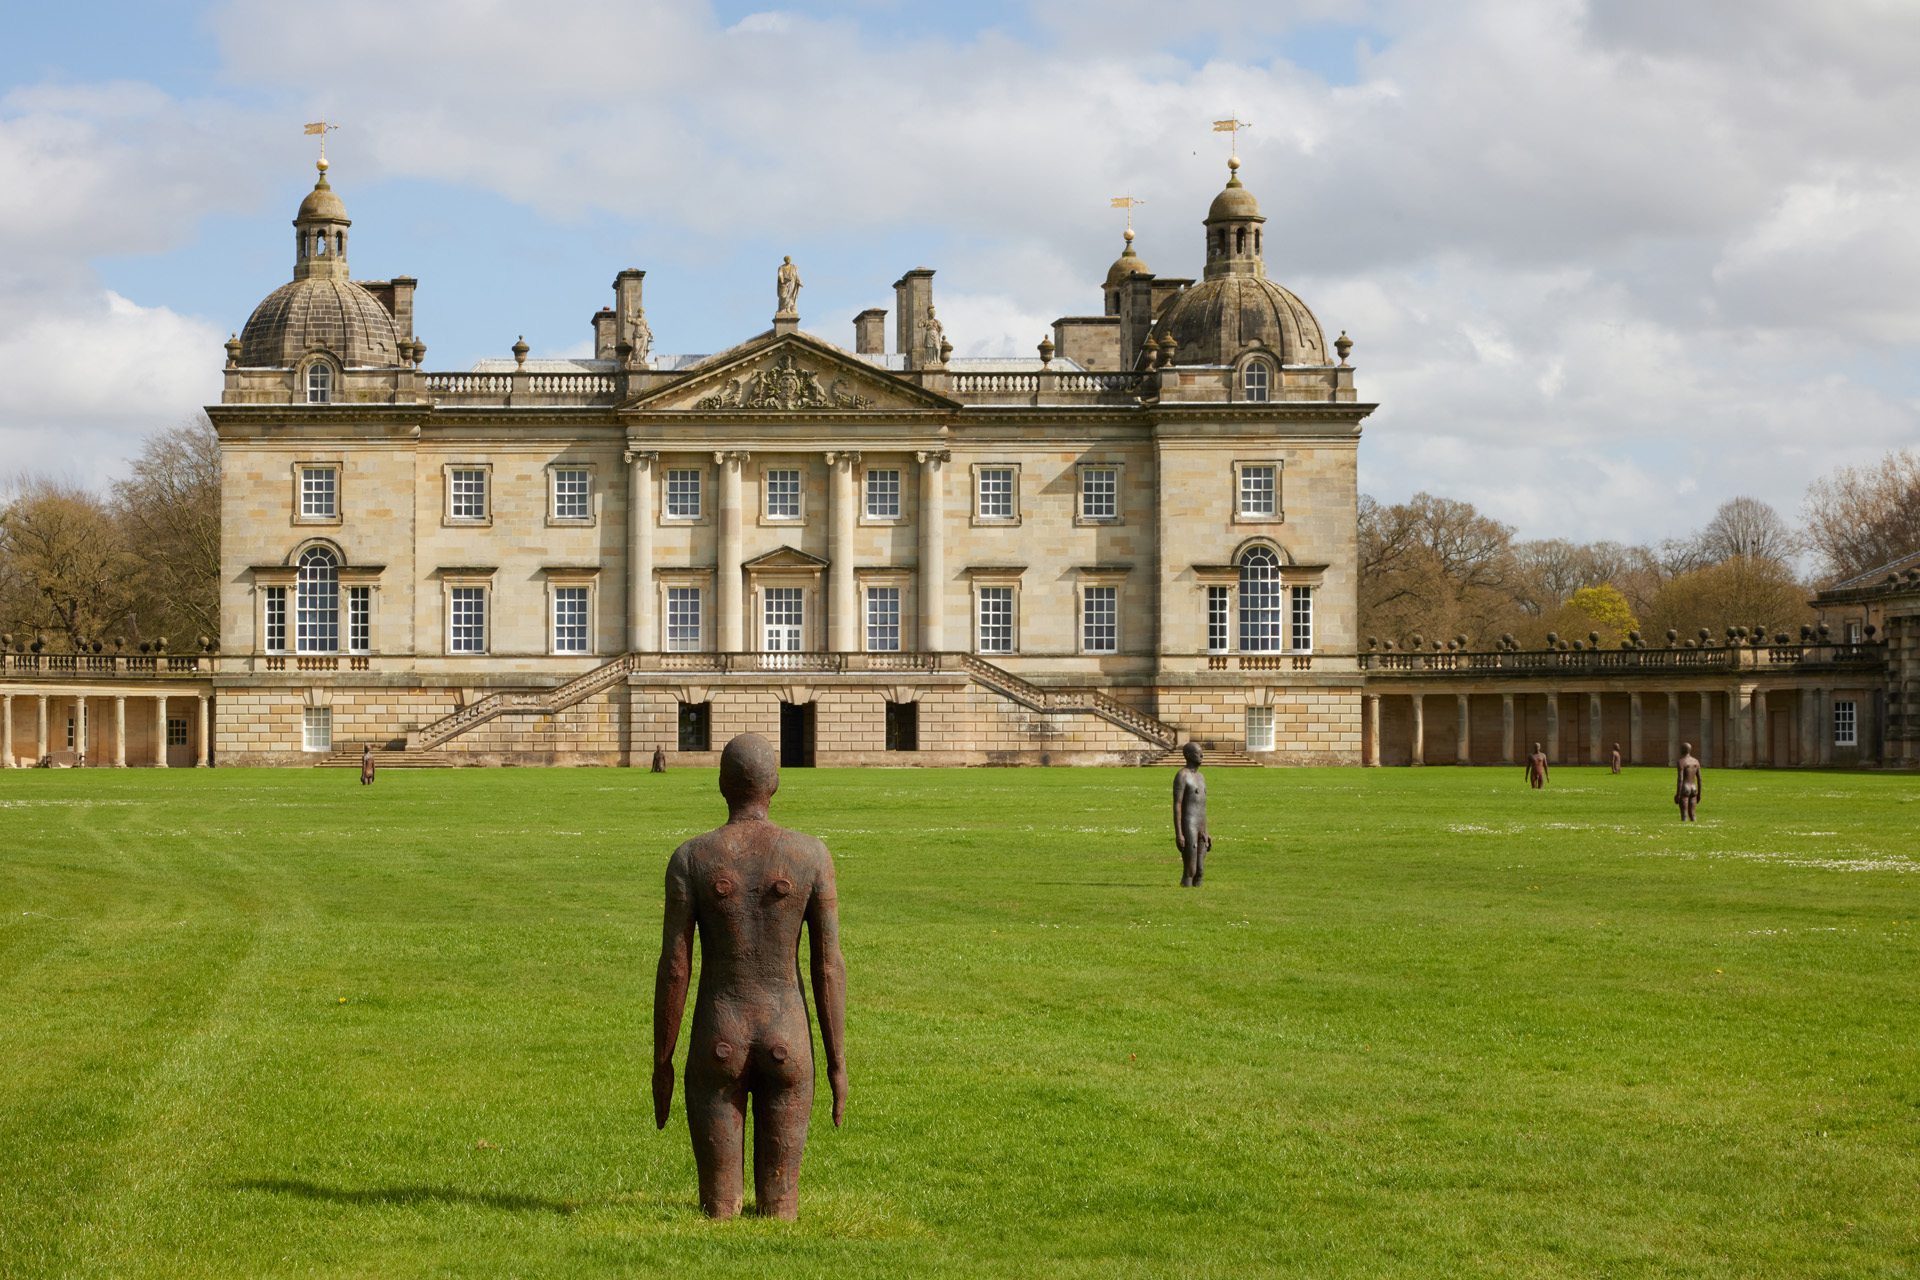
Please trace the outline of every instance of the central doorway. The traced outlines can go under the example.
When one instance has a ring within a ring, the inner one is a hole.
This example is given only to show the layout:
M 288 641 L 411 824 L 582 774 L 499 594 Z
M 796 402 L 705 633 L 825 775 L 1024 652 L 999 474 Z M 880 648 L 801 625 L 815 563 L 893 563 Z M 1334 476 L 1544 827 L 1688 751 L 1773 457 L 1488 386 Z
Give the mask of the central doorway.
M 813 767 L 815 762 L 814 746 L 816 721 L 815 712 L 816 704 L 811 702 L 800 704 L 782 702 L 780 708 L 780 767 Z

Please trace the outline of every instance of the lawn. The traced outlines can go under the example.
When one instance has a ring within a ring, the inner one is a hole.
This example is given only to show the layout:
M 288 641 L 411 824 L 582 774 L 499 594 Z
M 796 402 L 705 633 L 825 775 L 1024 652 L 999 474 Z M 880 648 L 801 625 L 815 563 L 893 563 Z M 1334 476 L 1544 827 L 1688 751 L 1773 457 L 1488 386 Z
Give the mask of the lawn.
M 1551 790 L 1530 794 L 1517 770 L 1218 770 L 1209 774 L 1215 844 L 1204 889 L 1181 891 L 1169 820 L 1170 770 L 789 771 L 773 818 L 825 838 L 837 859 L 849 980 L 850 1105 L 836 1131 L 820 1089 L 796 1224 L 700 1217 L 683 1111 L 657 1133 L 648 1098 L 651 993 L 664 860 L 677 841 L 724 818 L 711 771 L 477 770 L 388 773 L 366 790 L 351 770 L 9 771 L 0 785 L 0 1277 L 1153 1276 L 1913 1276 L 1920 1273 L 1919 778 L 1831 773 L 1709 773 L 1701 825 L 1678 826 L 1666 771 L 1557 770 Z

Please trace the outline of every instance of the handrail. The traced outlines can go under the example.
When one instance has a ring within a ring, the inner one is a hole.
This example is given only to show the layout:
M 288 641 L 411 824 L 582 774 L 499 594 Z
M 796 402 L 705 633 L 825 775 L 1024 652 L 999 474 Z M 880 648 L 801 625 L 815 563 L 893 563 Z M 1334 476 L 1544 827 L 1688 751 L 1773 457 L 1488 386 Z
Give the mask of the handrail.
M 1801 666 L 1858 665 L 1884 661 L 1884 642 L 1858 643 L 1736 645 L 1699 648 L 1460 651 L 1411 650 L 1392 652 L 1365 651 L 1356 655 L 1360 670 L 1373 673 L 1496 674 L 1663 672 L 1684 674 Z
M 0 653 L 0 675 L 42 675 L 150 680 L 158 677 L 203 675 L 211 672 L 211 657 L 150 655 L 118 656 L 101 654 Z
M 408 734 L 408 750 L 431 750 L 493 718 L 509 712 L 558 713 L 607 687 L 634 670 L 635 654 L 625 654 L 551 690 L 539 691 L 508 691 L 489 695 Z
M 972 655 L 962 655 L 962 667 L 980 683 L 1013 701 L 1039 712 L 1086 712 L 1105 720 L 1155 745 L 1169 749 L 1180 744 L 1180 733 L 1176 728 L 1123 703 L 1098 690 L 1082 689 L 1051 691 L 1040 688 L 1006 670 Z

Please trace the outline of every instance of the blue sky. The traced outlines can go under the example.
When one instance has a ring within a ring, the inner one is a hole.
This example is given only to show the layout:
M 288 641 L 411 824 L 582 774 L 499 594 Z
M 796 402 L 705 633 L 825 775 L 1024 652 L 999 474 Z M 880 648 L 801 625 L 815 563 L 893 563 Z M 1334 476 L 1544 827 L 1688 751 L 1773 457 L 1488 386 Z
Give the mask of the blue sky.
M 354 273 L 419 277 L 418 326 L 436 370 L 504 354 L 521 333 L 539 354 L 580 353 L 616 270 L 640 266 L 660 350 L 712 351 L 766 327 L 780 255 L 802 267 L 804 327 L 848 345 L 855 311 L 886 305 L 902 269 L 933 266 L 942 317 L 961 354 L 1029 353 L 1055 316 L 1092 311 L 1121 226 L 1107 199 L 1134 191 L 1142 256 L 1165 275 L 1198 274 L 1200 217 L 1225 173 L 1213 117 L 1239 111 L 1246 179 L 1268 215 L 1268 273 L 1306 298 L 1329 330 L 1354 334 L 1362 395 L 1381 402 L 1362 447 L 1362 487 L 1389 500 L 1423 489 L 1472 500 L 1530 536 L 1657 538 L 1698 525 L 1721 498 L 1752 492 L 1791 514 L 1810 475 L 1920 442 L 1920 253 L 1914 16 L 1863 0 L 1808 10 L 1783 0 L 1705 1 L 1713 20 L 1685 22 L 1649 0 L 1239 3 L 687 4 L 338 0 L 324 8 L 227 2 L 14 6 L 0 79 L 0 359 L 25 372 L 0 390 L 0 448 L 13 466 L 105 479 L 149 431 L 218 393 L 219 344 L 291 270 L 288 219 L 313 178 L 306 119 L 335 119 L 332 178 L 355 222 Z

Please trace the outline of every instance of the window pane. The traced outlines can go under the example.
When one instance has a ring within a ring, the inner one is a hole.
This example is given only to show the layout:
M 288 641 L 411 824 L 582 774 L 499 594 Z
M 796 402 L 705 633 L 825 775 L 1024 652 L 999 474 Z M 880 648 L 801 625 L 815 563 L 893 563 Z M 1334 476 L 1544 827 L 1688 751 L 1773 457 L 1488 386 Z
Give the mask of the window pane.
M 1013 589 L 1009 587 L 988 587 L 979 590 L 979 650 L 984 653 L 1011 653 L 1013 649 Z
M 1273 707 L 1247 707 L 1246 712 L 1246 749 L 1265 751 L 1274 749 L 1274 728 Z
M 450 514 L 455 519 L 484 519 L 486 515 L 486 472 L 481 469 L 459 469 L 451 472 L 452 491 Z
M 696 469 L 682 470 L 669 470 L 667 474 L 666 499 L 667 515 L 671 518 L 698 519 L 701 514 L 701 472 Z
M 771 470 L 766 473 L 766 497 L 768 517 L 778 519 L 797 519 L 800 515 L 800 472 L 796 470 Z
M 1310 652 L 1312 648 L 1312 589 L 1308 587 L 1293 587 L 1291 591 L 1291 632 L 1289 649 L 1298 652 Z
M 168 746 L 188 746 L 188 722 L 182 718 L 168 718 L 167 723 L 166 741 Z
M 686 587 L 670 587 L 667 591 L 667 647 L 669 651 L 689 652 L 698 651 L 701 646 L 700 622 L 701 608 L 701 589 Z
M 896 587 L 870 587 L 867 594 L 867 647 L 870 652 L 897 652 L 900 647 L 900 589 Z
M 1013 497 L 1013 485 L 1014 473 L 1011 469 L 984 469 L 979 472 L 978 508 L 977 515 L 982 518 L 1012 518 L 1014 514 Z
M 366 653 L 370 651 L 370 617 L 371 587 L 349 587 L 348 591 L 349 611 L 349 653 Z
M 331 468 L 303 468 L 301 479 L 301 515 L 308 518 L 333 518 L 336 514 L 336 472 Z
M 900 514 L 900 472 L 896 470 L 869 470 L 866 474 L 866 498 L 867 516 L 871 519 L 897 519 Z
M 559 519 L 585 519 L 589 517 L 589 473 L 583 470 L 563 470 L 554 472 L 554 518 Z
M 1240 511 L 1242 515 L 1261 516 L 1272 516 L 1275 512 L 1275 468 L 1271 466 L 1245 466 L 1240 469 Z
M 450 636 L 450 650 L 456 653 L 481 653 L 485 651 L 485 589 L 477 587 L 455 587 L 451 593 L 452 614 Z
M 1210 586 L 1207 590 L 1207 648 L 1209 652 L 1227 652 L 1229 640 L 1229 588 L 1222 586 Z
M 1834 730 L 1834 745 L 1849 746 L 1857 745 L 1857 733 L 1856 704 L 1852 701 L 1842 701 L 1836 700 L 1833 704 Z
M 1106 469 L 1090 469 L 1081 471 L 1081 517 L 1088 519 L 1109 519 L 1117 517 L 1117 471 Z
M 297 579 L 296 650 L 303 653 L 323 653 L 338 652 L 339 634 L 337 566 L 331 553 L 319 548 L 311 548 L 301 556 Z
M 287 628 L 286 587 L 276 586 L 266 588 L 266 650 L 270 652 L 284 652 L 287 647 Z
M 1086 587 L 1083 597 L 1083 648 L 1088 652 L 1114 652 L 1117 647 L 1117 587 Z
M 1240 649 L 1244 652 L 1278 651 L 1282 648 L 1282 612 L 1279 565 L 1273 552 L 1263 547 L 1255 547 L 1246 552 L 1241 561 L 1239 594 L 1240 616 Z
M 309 367 L 307 377 L 307 403 L 329 403 L 332 383 L 331 367 L 323 363 L 317 362 Z
M 303 748 L 308 751 L 327 751 L 332 749 L 331 726 L 331 709 L 327 707 L 303 707 Z
M 706 751 L 710 749 L 710 703 L 680 703 L 678 713 L 678 749 L 682 751 Z
M 554 590 L 554 646 L 557 653 L 588 653 L 587 587 L 561 587 Z
M 1246 366 L 1244 378 L 1245 398 L 1251 402 L 1264 402 L 1268 400 L 1269 378 L 1269 369 L 1265 363 L 1257 360 Z

